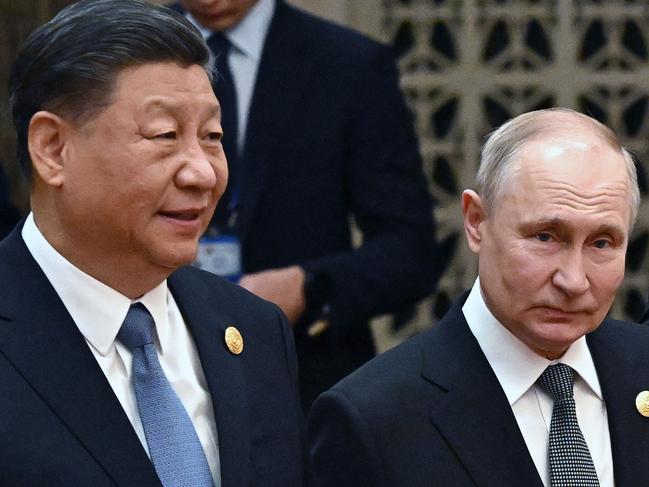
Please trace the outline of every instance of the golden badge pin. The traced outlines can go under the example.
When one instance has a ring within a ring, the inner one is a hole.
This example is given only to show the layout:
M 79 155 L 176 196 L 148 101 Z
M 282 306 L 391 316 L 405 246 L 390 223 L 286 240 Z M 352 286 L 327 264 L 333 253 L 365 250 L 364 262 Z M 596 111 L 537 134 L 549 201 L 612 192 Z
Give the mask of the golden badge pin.
M 243 338 L 241 334 L 235 326 L 229 326 L 225 331 L 225 342 L 227 346 L 231 353 L 238 355 L 242 353 L 244 346 Z
M 638 411 L 641 415 L 645 417 L 649 417 L 649 391 L 646 390 L 641 392 L 637 395 L 635 403 L 636 403 L 636 407 Z

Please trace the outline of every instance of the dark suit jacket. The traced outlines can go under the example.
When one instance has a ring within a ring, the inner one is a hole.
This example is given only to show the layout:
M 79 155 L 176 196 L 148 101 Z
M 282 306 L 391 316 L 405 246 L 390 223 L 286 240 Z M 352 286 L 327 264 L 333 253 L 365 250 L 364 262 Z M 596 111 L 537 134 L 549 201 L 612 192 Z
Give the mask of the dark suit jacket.
M 16 486 L 160 486 L 155 471 L 102 371 L 63 304 L 25 246 L 19 231 L 15 230 L 0 246 L 0 275 L 4 284 L 0 299 L 0 484 Z M 300 407 L 297 394 L 295 353 L 291 335 L 284 318 L 277 308 L 214 276 L 192 268 L 183 268 L 169 278 L 169 286 L 194 338 L 213 402 L 218 433 L 223 486 L 302 486 L 303 463 Z M 238 357 L 229 352 L 224 342 L 224 329 L 232 323 L 242 332 L 245 350 Z
M 504 392 L 464 319 L 461 308 L 466 296 L 434 327 L 375 359 L 342 381 L 318 399 L 311 410 L 308 435 L 318 486 L 355 487 L 415 487 L 422 486 L 539 487 L 543 485 L 528 451 Z M 649 485 L 649 418 L 642 417 L 636 410 L 635 399 L 638 392 L 649 389 L 649 369 L 646 358 L 649 348 L 649 330 L 638 325 L 607 319 L 587 340 L 596 368 L 607 406 L 616 485 L 622 487 Z
M 264 47 L 248 118 L 245 151 L 240 160 L 241 194 L 240 233 L 244 271 L 251 272 L 297 264 L 328 276 L 333 288 L 329 300 L 331 313 L 329 331 L 313 339 L 306 335 L 307 323 L 301 323 L 295 328 L 302 392 L 306 403 L 375 354 L 367 322 L 370 317 L 404 307 L 431 292 L 437 280 L 431 202 L 423 175 L 411 118 L 398 87 L 398 73 L 390 49 L 352 31 L 306 14 L 278 0 Z M 353 251 L 349 223 L 352 215 L 364 234 L 364 245 Z

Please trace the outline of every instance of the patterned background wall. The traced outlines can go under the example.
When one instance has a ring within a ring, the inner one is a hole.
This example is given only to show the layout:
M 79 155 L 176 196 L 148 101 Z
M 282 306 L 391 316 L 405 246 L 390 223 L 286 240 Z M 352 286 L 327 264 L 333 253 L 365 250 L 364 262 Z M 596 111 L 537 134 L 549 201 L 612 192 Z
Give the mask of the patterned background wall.
M 459 201 L 462 189 L 472 187 L 481 143 L 488 132 L 506 120 L 526 111 L 553 106 L 571 107 L 589 114 L 612 127 L 638 157 L 639 177 L 643 198 L 647 193 L 649 72 L 649 1 L 623 0 L 383 0 L 381 30 L 376 36 L 394 44 L 402 73 L 402 85 L 415 115 L 425 167 L 431 191 L 438 203 L 436 214 L 440 229 L 439 238 L 450 264 L 434 297 L 419 310 L 418 319 L 408 324 L 394 338 L 392 330 L 378 329 L 390 341 L 431 322 L 429 316 L 439 317 L 447 308 L 450 299 L 472 284 L 476 274 L 476 261 L 463 240 Z M 626 278 L 611 313 L 615 317 L 639 318 L 649 292 L 647 248 L 649 240 L 649 208 L 646 202 L 641 207 L 639 218 L 630 243 Z

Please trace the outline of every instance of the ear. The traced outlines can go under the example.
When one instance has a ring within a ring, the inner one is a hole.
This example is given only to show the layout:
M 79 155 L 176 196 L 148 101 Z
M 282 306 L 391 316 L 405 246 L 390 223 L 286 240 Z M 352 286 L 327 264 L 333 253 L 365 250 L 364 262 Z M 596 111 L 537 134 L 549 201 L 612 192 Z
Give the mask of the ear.
M 477 254 L 479 252 L 481 240 L 480 225 L 485 219 L 486 215 L 481 197 L 474 190 L 465 190 L 462 195 L 462 208 L 464 223 L 464 228 L 468 244 L 471 251 Z
M 63 183 L 63 174 L 64 164 L 63 151 L 65 144 L 66 122 L 56 114 L 46 111 L 39 111 L 31 118 L 28 130 L 28 148 L 34 170 L 45 184 L 59 188 Z

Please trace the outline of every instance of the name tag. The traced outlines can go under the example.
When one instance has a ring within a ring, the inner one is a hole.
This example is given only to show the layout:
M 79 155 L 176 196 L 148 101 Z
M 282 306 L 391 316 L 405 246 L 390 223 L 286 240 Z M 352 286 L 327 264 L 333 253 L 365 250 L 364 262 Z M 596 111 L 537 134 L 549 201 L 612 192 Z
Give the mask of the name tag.
M 233 282 L 237 282 L 240 278 L 242 273 L 241 262 L 241 247 L 239 239 L 234 235 L 221 235 L 217 236 L 204 236 L 199 241 L 198 255 L 193 265 L 199 268 L 208 271 L 225 278 Z

